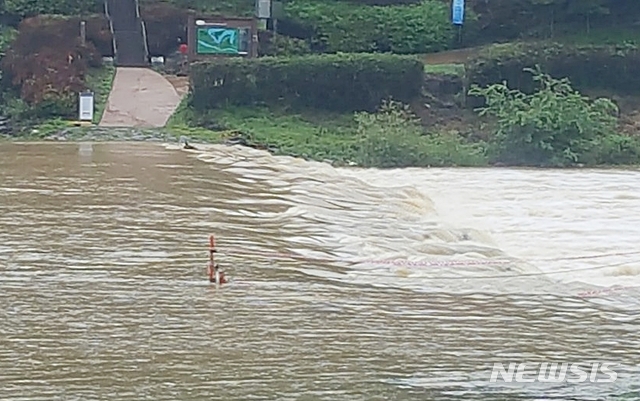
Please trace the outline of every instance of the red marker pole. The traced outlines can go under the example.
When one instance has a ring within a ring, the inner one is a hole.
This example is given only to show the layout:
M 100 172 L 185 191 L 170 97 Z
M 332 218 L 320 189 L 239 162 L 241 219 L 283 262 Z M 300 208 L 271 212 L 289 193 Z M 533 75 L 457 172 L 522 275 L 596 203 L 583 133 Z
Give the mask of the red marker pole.
M 208 271 L 209 281 L 218 283 L 219 282 L 218 277 L 213 276 L 217 276 L 217 272 L 215 268 L 214 253 L 216 252 L 214 235 L 210 235 L 209 242 L 209 251 L 210 255 L 209 260 Z

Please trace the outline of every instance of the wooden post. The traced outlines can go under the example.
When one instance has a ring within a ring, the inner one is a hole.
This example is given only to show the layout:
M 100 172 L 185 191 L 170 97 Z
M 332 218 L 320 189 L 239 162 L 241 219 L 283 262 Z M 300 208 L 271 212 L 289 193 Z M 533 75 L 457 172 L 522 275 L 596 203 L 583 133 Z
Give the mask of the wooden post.
M 274 41 L 274 44 L 278 43 L 277 42 L 277 26 L 278 20 L 279 19 L 275 18 L 273 20 Z
M 81 21 L 80 24 L 80 33 L 82 47 L 86 45 L 86 21 Z
M 251 42 L 250 47 L 251 47 L 249 56 L 250 58 L 254 58 L 258 57 L 258 19 L 254 17 L 254 18 L 251 19 L 249 26 L 250 26 L 251 38 Z
M 187 31 L 188 59 L 188 63 L 190 64 L 194 61 L 196 54 L 196 41 L 195 36 L 196 32 L 195 21 L 195 17 L 194 12 L 190 11 L 188 16 Z

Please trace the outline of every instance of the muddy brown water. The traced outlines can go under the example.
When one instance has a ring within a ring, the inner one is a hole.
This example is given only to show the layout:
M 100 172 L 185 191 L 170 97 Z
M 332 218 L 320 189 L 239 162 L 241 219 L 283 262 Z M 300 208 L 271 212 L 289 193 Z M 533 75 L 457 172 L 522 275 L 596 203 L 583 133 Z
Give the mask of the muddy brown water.
M 352 400 L 639 399 L 640 325 L 638 291 L 632 288 L 610 290 L 614 285 L 640 286 L 640 253 L 635 255 L 640 227 L 640 172 L 633 170 L 537 170 L 481 169 L 337 170 L 325 164 L 275 157 L 249 149 L 213 146 L 196 153 L 156 144 L 4 144 L 0 144 L 0 400 Z M 585 363 L 593 361 L 617 363 L 615 383 L 489 383 L 493 363 L 548 362 Z M 220 265 L 234 281 L 218 289 L 205 281 L 208 234 L 217 235 Z M 576 294 L 598 288 L 607 290 L 587 299 Z M 276 257 L 275 253 L 296 254 L 298 258 Z M 461 265 L 428 265 L 435 260 Z M 393 264 L 375 262 L 393 259 Z

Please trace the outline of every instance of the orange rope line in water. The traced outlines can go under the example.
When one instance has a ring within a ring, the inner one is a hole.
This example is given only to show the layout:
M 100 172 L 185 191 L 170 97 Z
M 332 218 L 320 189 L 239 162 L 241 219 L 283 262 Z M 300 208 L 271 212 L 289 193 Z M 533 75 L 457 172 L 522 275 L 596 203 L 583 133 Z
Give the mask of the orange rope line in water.
M 267 252 L 248 250 L 233 249 L 223 252 L 227 255 L 241 257 L 246 256 L 256 256 L 268 259 L 287 259 L 296 260 L 334 263 L 388 265 L 412 267 L 440 267 L 463 266 L 497 265 L 512 264 L 519 263 L 515 260 L 500 259 L 486 260 L 439 260 L 413 261 L 406 259 L 374 259 L 352 260 L 333 258 L 325 258 L 307 257 L 290 253 Z M 579 260 L 595 259 L 616 256 L 621 256 L 640 255 L 640 251 L 604 254 L 572 257 L 536 259 L 522 262 L 541 262 Z M 601 267 L 591 267 L 566 271 L 576 271 L 596 269 Z M 559 271 L 560 274 L 565 271 Z
M 241 257 L 255 256 L 267 259 L 287 259 L 314 262 L 358 264 L 371 264 L 413 267 L 420 266 L 442 267 L 461 266 L 500 265 L 517 263 L 517 261 L 504 259 L 490 260 L 446 260 L 414 261 L 403 259 L 378 259 L 350 260 L 335 258 L 323 258 L 307 257 L 291 253 L 269 252 L 249 250 L 232 249 L 225 252 L 226 255 Z M 544 272 L 509 274 L 502 274 L 478 276 L 459 276 L 431 277 L 430 280 L 442 280 L 497 279 L 542 276 L 570 273 L 582 271 L 595 270 L 611 267 L 619 266 L 630 263 L 640 263 L 640 260 L 629 262 L 622 262 L 581 268 Z M 598 259 L 605 257 L 639 255 L 640 251 L 624 252 L 570 257 L 534 259 L 528 262 L 541 262 Z M 625 290 L 640 289 L 640 287 L 615 286 L 607 289 L 585 291 L 578 293 L 578 297 L 586 297 Z M 210 235 L 210 265 L 213 269 L 213 253 L 216 253 L 214 235 Z

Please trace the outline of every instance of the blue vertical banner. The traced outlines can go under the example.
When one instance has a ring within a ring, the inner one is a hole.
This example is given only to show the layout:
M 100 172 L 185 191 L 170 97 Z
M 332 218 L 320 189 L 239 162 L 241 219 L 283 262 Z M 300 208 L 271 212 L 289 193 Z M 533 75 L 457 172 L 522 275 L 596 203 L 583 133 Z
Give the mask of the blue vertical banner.
M 465 5 L 464 0 L 453 0 L 452 7 L 452 23 L 455 25 L 463 25 L 464 17 L 464 11 Z

